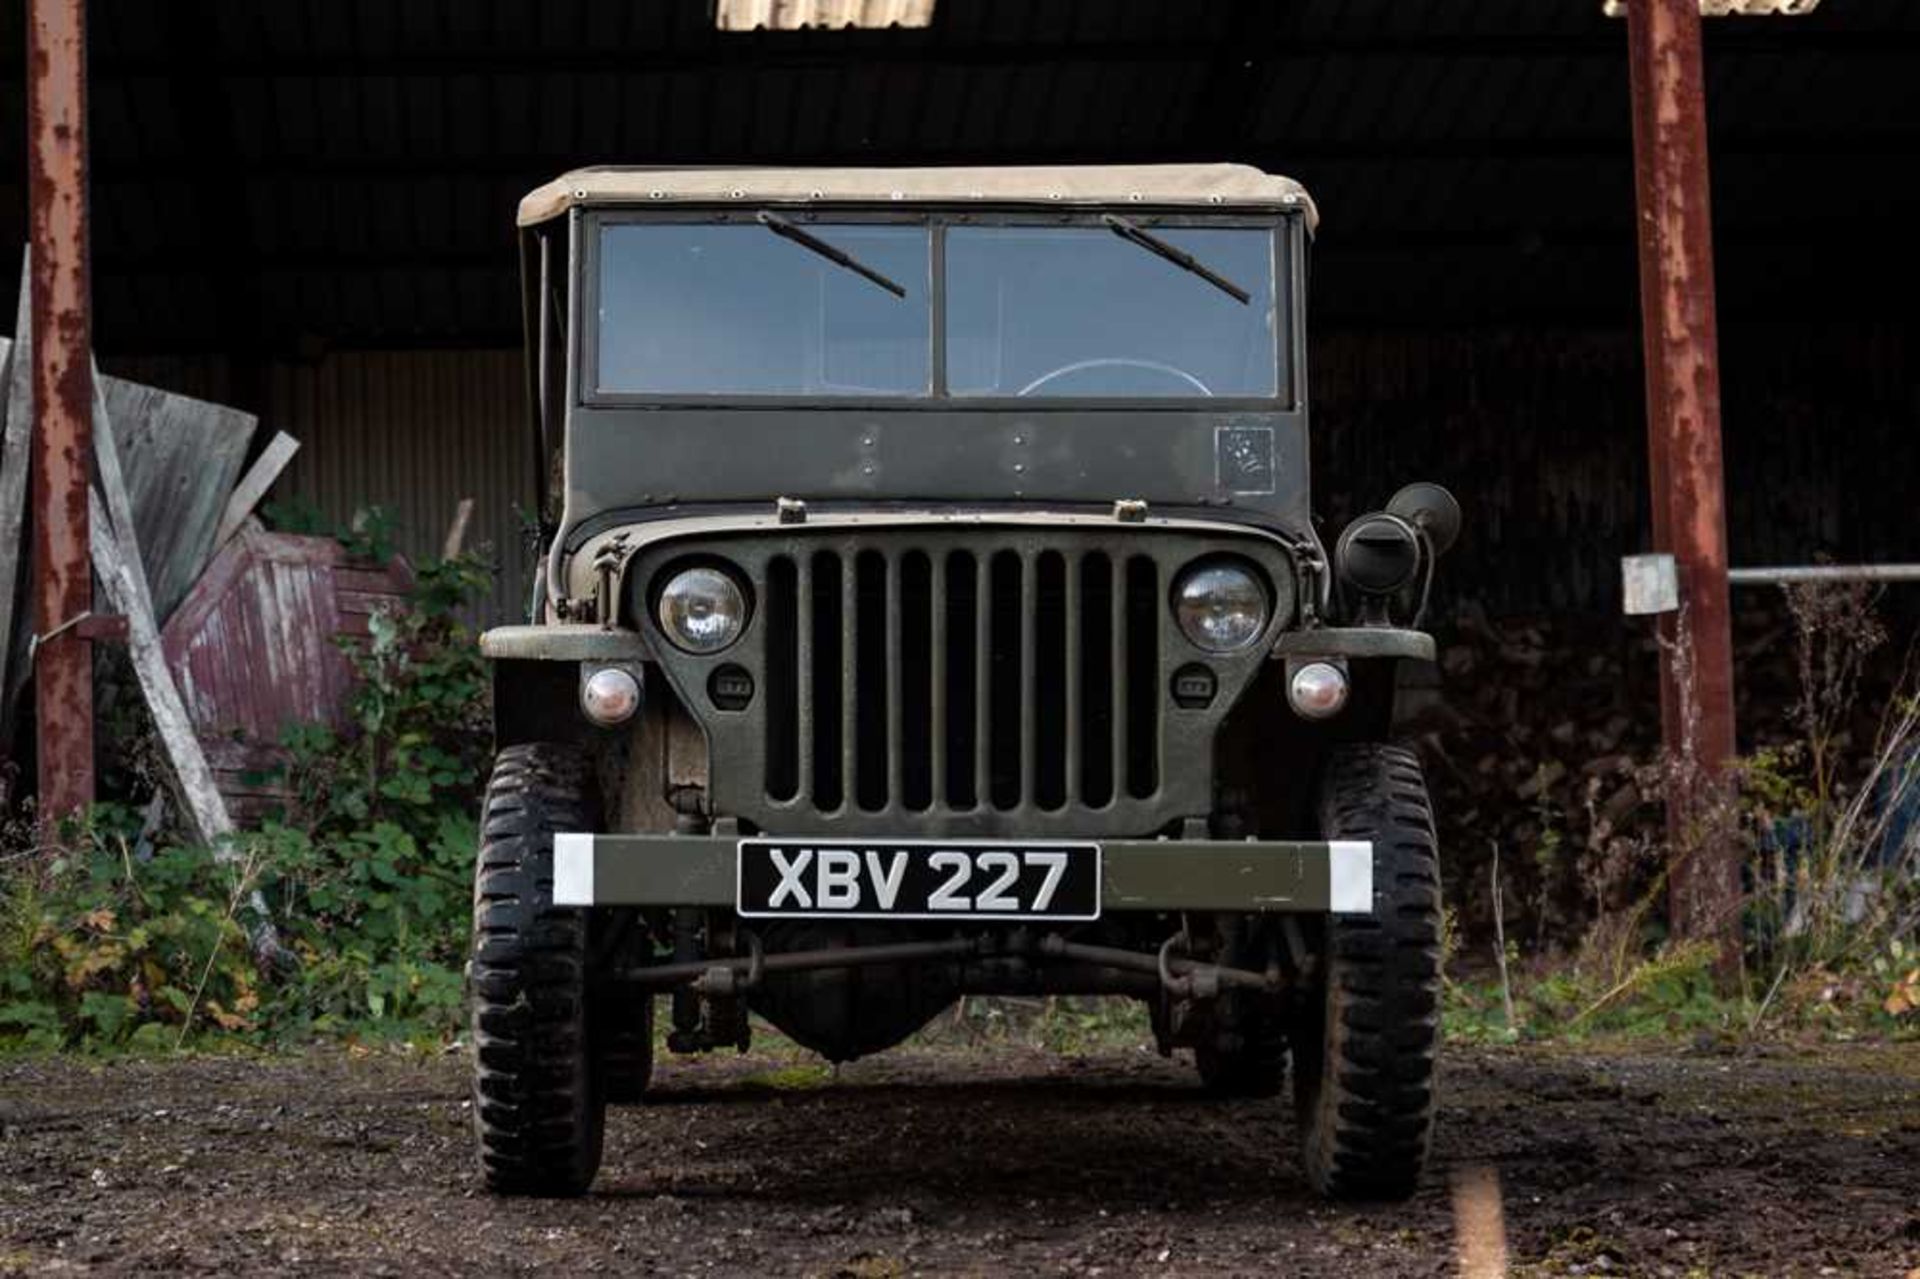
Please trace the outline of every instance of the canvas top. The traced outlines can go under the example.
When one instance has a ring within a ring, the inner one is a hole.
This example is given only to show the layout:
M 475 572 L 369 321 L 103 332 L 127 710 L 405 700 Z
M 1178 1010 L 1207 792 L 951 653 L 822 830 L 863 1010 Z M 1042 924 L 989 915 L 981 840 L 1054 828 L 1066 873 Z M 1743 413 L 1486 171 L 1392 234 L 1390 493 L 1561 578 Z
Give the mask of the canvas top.
M 1317 223 L 1317 210 L 1302 185 L 1239 163 L 1091 166 L 864 168 L 694 168 L 600 167 L 572 171 L 529 193 L 519 205 L 518 222 L 523 228 L 541 224 L 575 207 L 636 206 L 680 203 L 825 204 L 872 203 L 1084 205 L 1192 206 L 1249 209 L 1304 208 L 1310 231 Z

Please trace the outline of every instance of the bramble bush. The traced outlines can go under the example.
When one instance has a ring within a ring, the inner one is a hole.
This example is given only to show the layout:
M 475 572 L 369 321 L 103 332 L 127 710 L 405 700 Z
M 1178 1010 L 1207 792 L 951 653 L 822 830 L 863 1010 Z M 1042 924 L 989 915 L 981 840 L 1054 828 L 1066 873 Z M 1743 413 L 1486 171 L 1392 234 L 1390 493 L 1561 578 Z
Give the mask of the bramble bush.
M 469 919 L 475 807 L 489 748 L 487 671 L 459 611 L 487 587 L 488 571 L 477 557 L 465 556 L 419 568 L 409 609 L 373 616 L 368 638 L 345 649 L 359 677 L 345 732 L 307 725 L 286 735 L 288 802 L 282 815 L 234 838 L 231 859 L 218 862 L 205 848 L 166 843 L 143 856 L 136 850 L 140 815 L 120 805 L 101 805 L 45 843 L 34 843 L 29 822 L 6 838 L 0 858 L 0 1047 L 171 1047 L 208 1032 L 260 1042 L 325 1033 L 441 1038 L 454 1027 L 462 998 L 461 966 Z M 260 888 L 298 967 L 263 976 L 250 952 L 246 898 Z
M 1865 659 L 1888 642 L 1871 587 L 1820 585 L 1788 588 L 1799 694 L 1785 723 L 1789 738 L 1761 747 L 1736 764 L 1723 810 L 1706 823 L 1708 838 L 1738 841 L 1747 875 L 1740 922 L 1745 979 L 1739 992 L 1722 991 L 1714 971 L 1715 947 L 1671 939 L 1659 918 L 1670 851 L 1659 841 L 1615 835 L 1599 820 L 1584 868 L 1596 909 L 1586 934 L 1572 953 L 1523 956 L 1510 942 L 1503 958 L 1511 980 L 1453 974 L 1446 985 L 1448 1033 L 1473 1041 L 1578 1036 L 1592 1033 L 1753 1035 L 1765 1030 L 1843 1036 L 1920 1034 L 1920 687 L 1910 653 L 1886 693 L 1863 694 Z M 1671 764 L 1646 769 L 1648 794 L 1658 794 L 1674 781 Z

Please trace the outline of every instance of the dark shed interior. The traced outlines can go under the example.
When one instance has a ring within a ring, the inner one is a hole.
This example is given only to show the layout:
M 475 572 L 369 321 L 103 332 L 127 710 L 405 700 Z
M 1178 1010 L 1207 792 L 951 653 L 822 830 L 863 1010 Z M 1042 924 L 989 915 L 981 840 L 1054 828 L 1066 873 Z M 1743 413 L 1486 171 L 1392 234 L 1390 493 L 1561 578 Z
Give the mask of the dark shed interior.
M 1617 556 L 1644 546 L 1646 498 L 1625 32 L 1594 0 L 938 0 L 930 30 L 720 33 L 708 0 L 176 0 L 91 7 L 96 335 L 107 368 L 250 407 L 306 444 L 286 487 L 336 516 L 367 500 L 388 503 L 413 546 L 433 546 L 457 498 L 472 495 L 505 569 L 491 611 L 511 615 L 525 583 L 516 510 L 532 493 L 522 421 L 513 205 L 526 189 L 584 163 L 992 163 L 1236 159 L 1294 175 L 1314 191 L 1325 216 L 1314 259 L 1312 380 L 1320 506 L 1334 526 L 1413 477 L 1446 481 L 1467 502 L 1471 533 L 1448 567 L 1449 600 L 1495 611 L 1617 610 Z M 1733 562 L 1920 558 L 1911 511 L 1919 451 L 1913 229 L 1920 220 L 1920 7 L 1903 0 L 1830 0 L 1806 18 L 1716 18 L 1706 32 Z M 0 7 L 0 244 L 25 240 L 22 11 Z

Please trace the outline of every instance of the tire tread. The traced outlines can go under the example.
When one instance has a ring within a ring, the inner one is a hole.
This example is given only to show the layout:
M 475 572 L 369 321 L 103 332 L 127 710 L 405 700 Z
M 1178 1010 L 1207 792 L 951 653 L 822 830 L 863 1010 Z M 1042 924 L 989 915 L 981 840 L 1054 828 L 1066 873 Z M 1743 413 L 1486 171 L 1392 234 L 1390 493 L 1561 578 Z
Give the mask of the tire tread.
M 482 1175 L 490 1191 L 513 1195 L 567 1196 L 585 1193 L 599 1165 L 604 1133 L 604 1096 L 590 1035 L 589 914 L 551 905 L 553 833 L 595 829 L 599 816 L 590 767 L 569 747 L 529 743 L 500 750 L 486 792 L 474 892 L 474 936 L 470 969 L 473 1117 Z
M 1437 843 L 1424 778 L 1417 756 L 1404 747 L 1367 743 L 1341 746 L 1330 757 L 1321 792 L 1321 828 L 1324 838 L 1370 839 L 1375 845 L 1375 914 L 1328 918 L 1325 1003 L 1306 1022 L 1296 1056 L 1314 1067 L 1296 1071 L 1296 1091 L 1308 1177 L 1319 1191 L 1340 1199 L 1401 1199 L 1414 1192 L 1429 1153 L 1435 1108 L 1435 1071 L 1440 1038 L 1440 971 L 1441 925 Z

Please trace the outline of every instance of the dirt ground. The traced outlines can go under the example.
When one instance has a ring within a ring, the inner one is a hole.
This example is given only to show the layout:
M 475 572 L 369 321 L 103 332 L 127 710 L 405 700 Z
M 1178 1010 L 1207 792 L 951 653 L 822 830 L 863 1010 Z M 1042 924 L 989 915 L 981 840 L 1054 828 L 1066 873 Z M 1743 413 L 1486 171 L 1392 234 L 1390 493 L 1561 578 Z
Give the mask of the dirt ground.
M 1295 1170 L 1292 1122 L 1283 1103 L 1216 1103 L 1198 1092 L 1189 1063 L 1119 1043 L 1067 1056 L 1019 1046 L 918 1045 L 831 1072 L 792 1050 L 664 1062 L 657 1101 L 613 1113 L 607 1160 L 593 1196 L 574 1202 L 494 1202 L 477 1191 L 470 1161 L 462 1057 L 318 1050 L 295 1056 L 91 1063 L 73 1060 L 0 1062 L 0 1271 L 438 1274 L 516 1271 L 885 1276 L 918 1273 L 1418 1275 L 1456 1270 L 1455 1186 L 1497 1178 L 1513 1267 L 1556 1273 L 1905 1275 L 1920 1265 L 1920 1049 L 1913 1044 L 1738 1053 L 1455 1049 L 1448 1054 L 1434 1172 L 1408 1206 L 1341 1208 L 1316 1201 Z

